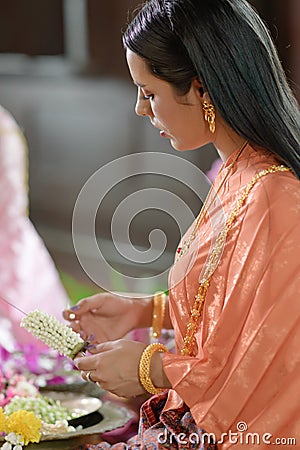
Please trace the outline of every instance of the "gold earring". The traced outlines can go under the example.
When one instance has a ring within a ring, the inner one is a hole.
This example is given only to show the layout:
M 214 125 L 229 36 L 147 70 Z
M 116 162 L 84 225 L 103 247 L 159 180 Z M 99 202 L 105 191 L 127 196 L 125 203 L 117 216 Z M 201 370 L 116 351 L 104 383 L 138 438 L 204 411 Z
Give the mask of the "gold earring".
M 214 105 L 206 101 L 205 100 L 203 104 L 203 108 L 205 115 L 205 120 L 208 122 L 210 131 L 212 134 L 215 133 L 216 124 L 215 121 L 215 117 L 216 117 Z

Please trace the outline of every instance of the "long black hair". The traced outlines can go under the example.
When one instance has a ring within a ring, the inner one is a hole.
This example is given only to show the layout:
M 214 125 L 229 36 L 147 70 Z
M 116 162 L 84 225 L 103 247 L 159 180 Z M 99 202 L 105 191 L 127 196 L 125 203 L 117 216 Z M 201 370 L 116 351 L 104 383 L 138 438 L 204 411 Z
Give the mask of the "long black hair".
M 299 131 L 300 115 L 297 102 L 288 84 L 275 47 L 268 31 L 262 20 L 246 0 L 148 0 L 142 7 L 125 32 L 123 38 L 124 45 L 145 60 L 150 70 L 155 76 L 172 84 L 179 94 L 187 93 L 194 79 L 198 78 L 224 120 L 240 135 L 252 143 L 270 150 L 289 166 L 300 179 L 300 160 Z

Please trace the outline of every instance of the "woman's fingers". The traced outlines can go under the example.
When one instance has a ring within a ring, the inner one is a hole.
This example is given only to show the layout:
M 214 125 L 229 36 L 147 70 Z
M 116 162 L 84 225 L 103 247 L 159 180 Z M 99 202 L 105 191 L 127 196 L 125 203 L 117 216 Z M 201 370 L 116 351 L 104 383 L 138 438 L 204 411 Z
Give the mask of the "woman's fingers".
M 64 310 L 63 313 L 63 317 L 67 320 L 72 321 L 77 320 L 84 314 L 93 310 L 101 308 L 105 300 L 104 295 L 102 294 L 97 294 L 95 295 L 81 300 L 74 306 L 69 309 Z
M 91 345 L 86 349 L 92 354 L 87 356 L 81 357 L 81 355 L 78 355 L 79 357 L 74 359 L 74 363 L 77 368 L 82 371 L 96 370 L 98 358 L 100 353 L 103 353 L 110 350 L 114 348 L 114 342 L 106 342 L 106 343 L 95 345 Z
M 83 379 L 89 382 L 93 383 L 97 383 L 98 381 L 95 376 L 96 375 L 95 371 L 89 371 L 87 372 L 81 372 L 81 375 Z
M 81 372 L 83 379 L 98 383 L 104 389 L 120 396 L 129 397 L 142 394 L 144 390 L 140 383 L 138 375 L 138 368 L 141 355 L 145 347 L 145 344 L 122 339 L 97 345 L 89 350 L 92 354 L 84 357 L 76 358 L 74 362 L 76 366 Z
M 81 369 L 78 367 L 83 365 L 79 362 L 82 362 L 85 358 L 86 360 L 86 356 L 83 352 L 79 352 L 74 360 L 74 363 L 81 372 L 81 377 L 85 380 L 90 382 L 94 382 L 96 383 L 97 381 L 94 375 L 94 379 L 90 376 L 94 373 L 95 376 L 95 369 L 91 367 L 90 368 L 91 362 L 90 360 L 89 360 L 87 365 L 84 364 L 85 368 L 83 369 L 82 367 Z
M 75 320 L 76 316 L 71 310 L 67 309 L 65 311 L 64 309 L 62 314 L 64 319 L 70 321 Z
M 83 357 L 79 357 L 78 359 L 77 355 L 75 359 L 74 358 L 74 363 L 78 370 L 79 370 L 82 372 L 86 372 L 95 370 L 96 362 L 92 357 L 87 356 Z
M 88 352 L 94 355 L 101 353 L 103 353 L 107 351 L 112 350 L 115 348 L 115 342 L 117 341 L 106 341 L 108 342 L 104 342 L 97 345 L 96 344 L 92 344 L 87 347 Z

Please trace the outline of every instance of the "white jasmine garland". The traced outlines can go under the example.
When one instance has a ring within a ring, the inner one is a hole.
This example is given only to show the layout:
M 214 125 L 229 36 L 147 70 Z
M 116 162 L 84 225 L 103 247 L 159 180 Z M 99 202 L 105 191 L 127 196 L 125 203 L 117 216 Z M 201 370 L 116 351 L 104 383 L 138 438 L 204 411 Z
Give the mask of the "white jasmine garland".
M 73 360 L 78 352 L 84 349 L 85 343 L 78 333 L 74 332 L 70 327 L 58 321 L 55 317 L 41 311 L 37 310 L 29 313 L 26 317 L 22 319 L 20 326 L 24 328 L 51 348 L 57 350 L 61 355 L 70 357 Z

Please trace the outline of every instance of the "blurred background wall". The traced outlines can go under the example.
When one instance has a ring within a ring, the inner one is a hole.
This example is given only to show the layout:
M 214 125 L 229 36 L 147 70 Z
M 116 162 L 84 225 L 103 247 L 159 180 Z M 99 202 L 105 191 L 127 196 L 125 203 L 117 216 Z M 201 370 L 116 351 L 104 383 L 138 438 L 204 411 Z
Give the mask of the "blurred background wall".
M 119 157 L 138 152 L 163 152 L 174 154 L 168 142 L 162 140 L 146 121 L 138 118 L 134 115 L 135 90 L 129 77 L 121 41 L 121 32 L 128 20 L 128 12 L 139 4 L 141 0 L 0 0 L 0 103 L 12 113 L 25 133 L 29 148 L 30 180 L 30 215 L 39 232 L 44 239 L 58 267 L 85 282 L 89 281 L 80 267 L 73 249 L 71 234 L 72 211 L 79 192 L 87 179 L 99 168 Z M 292 87 L 299 99 L 300 71 L 300 0 L 251 0 L 252 4 L 258 9 L 270 28 Z M 136 189 L 147 186 L 164 186 L 158 178 L 147 176 L 114 188 L 104 203 L 102 214 L 106 219 L 99 230 L 99 237 L 107 246 L 112 264 L 127 266 L 110 245 L 110 218 L 121 199 Z M 166 226 L 167 235 L 172 237 L 167 246 L 167 259 L 162 264 L 170 264 L 179 238 L 178 230 L 166 215 L 144 212 L 136 222 L 133 237 L 133 244 L 147 247 L 149 230 L 153 227 Z M 212 146 L 205 149 L 176 155 L 191 161 L 204 171 L 208 170 L 217 156 Z M 195 214 L 199 208 L 199 201 L 181 185 L 170 181 L 169 188 L 187 201 Z M 150 272 L 156 268 L 150 265 L 144 271 Z

